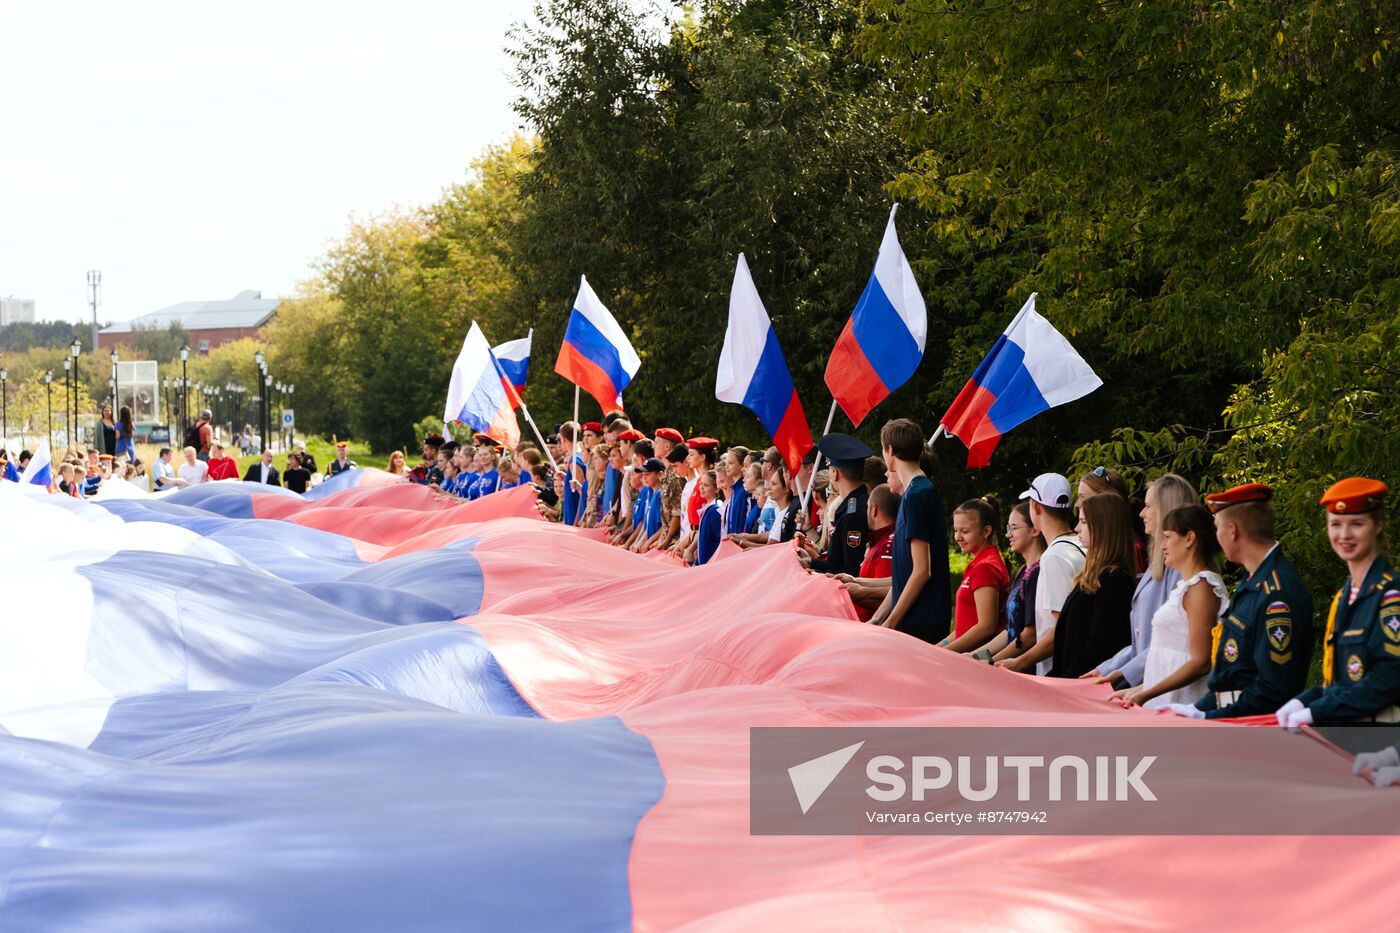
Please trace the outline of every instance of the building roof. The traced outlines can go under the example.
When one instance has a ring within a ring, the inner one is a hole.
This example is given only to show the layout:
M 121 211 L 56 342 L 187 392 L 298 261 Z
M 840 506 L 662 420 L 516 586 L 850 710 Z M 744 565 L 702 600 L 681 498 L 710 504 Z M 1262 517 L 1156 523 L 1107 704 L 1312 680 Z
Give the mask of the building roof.
M 271 319 L 280 303 L 280 299 L 262 299 L 260 291 L 242 291 L 229 300 L 184 302 L 137 317 L 130 321 L 111 325 L 101 330 L 101 334 L 127 334 L 138 328 L 164 330 L 176 322 L 187 331 L 242 328 L 249 329 L 260 327 Z

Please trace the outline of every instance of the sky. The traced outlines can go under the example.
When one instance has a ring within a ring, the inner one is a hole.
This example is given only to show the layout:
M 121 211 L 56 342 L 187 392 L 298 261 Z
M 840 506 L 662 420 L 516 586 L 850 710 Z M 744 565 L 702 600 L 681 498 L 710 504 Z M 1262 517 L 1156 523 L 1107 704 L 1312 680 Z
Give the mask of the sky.
M 395 207 L 431 204 L 445 186 L 465 179 L 472 158 L 522 127 L 511 109 L 510 61 L 503 51 L 509 26 L 530 16 L 534 0 L 459 0 L 455 2 L 242 2 L 232 4 L 0 1 L 0 295 L 35 299 L 38 319 L 87 319 L 86 271 L 102 270 L 101 321 L 121 321 L 183 301 L 223 299 L 249 289 L 270 297 L 290 295 L 352 216 L 366 217 Z

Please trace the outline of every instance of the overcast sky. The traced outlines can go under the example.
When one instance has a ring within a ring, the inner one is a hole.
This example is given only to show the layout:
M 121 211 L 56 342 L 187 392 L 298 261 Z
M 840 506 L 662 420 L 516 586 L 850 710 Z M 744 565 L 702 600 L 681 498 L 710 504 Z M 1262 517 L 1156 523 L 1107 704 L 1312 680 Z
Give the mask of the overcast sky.
M 280 3 L 252 0 L 231 4 L 0 1 L 0 294 L 35 299 L 40 319 L 86 317 L 85 272 L 100 268 L 104 279 L 100 319 L 119 321 L 182 301 L 226 298 L 250 288 L 268 297 L 290 294 L 328 242 L 343 232 L 348 217 L 432 202 L 444 186 L 462 179 L 473 156 L 519 127 L 511 107 L 510 62 L 502 51 L 508 26 L 531 15 L 531 0 Z

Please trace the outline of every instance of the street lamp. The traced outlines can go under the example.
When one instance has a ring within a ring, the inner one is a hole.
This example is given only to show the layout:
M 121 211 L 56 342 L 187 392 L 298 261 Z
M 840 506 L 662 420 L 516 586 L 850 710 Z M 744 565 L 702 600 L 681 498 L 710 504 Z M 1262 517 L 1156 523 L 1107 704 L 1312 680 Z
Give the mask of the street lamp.
M 110 352 L 112 367 L 113 401 L 114 413 L 119 415 L 120 403 L 118 395 L 119 393 L 119 374 L 118 365 L 120 357 L 116 347 Z
M 181 425 L 182 431 L 188 427 L 188 392 L 187 361 L 191 349 L 186 345 L 180 351 L 180 358 L 182 366 L 181 383 L 182 400 L 181 405 Z
M 47 418 L 48 438 L 50 450 L 52 451 L 53 445 L 52 416 L 52 386 L 53 374 L 51 370 L 46 370 L 44 377 L 44 381 L 46 385 L 47 401 Z
M 63 367 L 65 371 L 64 382 L 65 390 L 64 407 L 66 442 L 65 447 L 70 449 L 73 445 L 73 436 L 72 421 L 70 417 L 69 398 L 69 392 L 71 388 L 72 374 L 72 358 L 65 356 L 63 362 Z
M 81 351 L 81 341 L 75 338 L 70 346 L 72 367 L 72 409 L 73 415 L 71 424 L 73 437 L 69 441 L 70 447 L 78 442 L 77 436 L 78 404 L 79 395 L 78 386 L 80 377 L 79 358 Z
M 173 443 L 173 427 L 171 418 L 170 403 L 170 380 L 168 375 L 162 378 L 162 397 L 164 404 L 166 418 L 167 436 L 167 444 Z
M 0 441 L 8 440 L 7 404 L 7 390 L 8 370 L 4 367 L 0 367 Z
M 259 373 L 259 419 L 260 453 L 268 449 L 267 427 L 267 387 L 266 380 L 267 374 L 265 353 L 259 348 L 255 353 L 255 360 Z
M 293 407 L 291 397 L 294 392 L 294 384 L 287 384 L 286 389 L 288 407 Z M 294 443 L 294 420 L 288 431 L 288 443 L 289 449 Z

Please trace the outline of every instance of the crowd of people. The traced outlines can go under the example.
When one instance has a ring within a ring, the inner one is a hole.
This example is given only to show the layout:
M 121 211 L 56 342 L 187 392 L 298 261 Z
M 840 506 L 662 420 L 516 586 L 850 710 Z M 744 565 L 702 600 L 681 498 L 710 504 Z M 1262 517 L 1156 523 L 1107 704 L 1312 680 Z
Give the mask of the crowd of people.
M 947 651 L 1028 676 L 1087 679 L 1114 687 L 1113 700 L 1202 719 L 1273 715 L 1284 728 L 1356 722 L 1400 723 L 1400 584 L 1389 561 L 1384 522 L 1385 484 L 1360 477 L 1337 482 L 1322 496 L 1330 544 L 1348 572 L 1327 613 L 1317 619 L 1308 589 L 1278 544 L 1271 487 L 1253 482 L 1201 497 L 1188 480 L 1172 473 L 1155 478 L 1137 500 L 1119 470 L 1103 465 L 1071 480 L 1055 471 L 1038 474 L 1004 517 L 992 498 L 968 499 L 947 513 L 926 471 L 931 455 L 920 427 L 908 419 L 891 420 L 881 429 L 879 452 L 845 434 L 828 434 L 798 463 L 789 464 L 778 449 L 754 450 L 660 426 L 646 435 L 616 411 L 598 422 L 560 424 L 542 448 L 525 441 L 509 453 L 482 433 L 460 443 L 432 433 L 423 442 L 421 464 L 409 469 L 403 451 L 391 453 L 387 470 L 446 498 L 473 500 L 529 483 L 543 517 L 579 527 L 604 529 L 611 544 L 635 553 L 661 552 L 692 566 L 707 564 L 727 541 L 740 550 L 785 544 L 808 572 L 827 575 L 845 587 L 861 620 L 908 633 Z M 150 473 L 156 490 L 239 478 L 237 465 L 210 433 L 201 449 L 188 444 L 176 465 L 171 448 L 163 448 Z M 66 455 L 59 467 L 59 492 L 92 496 L 109 477 L 138 479 L 146 469 L 134 456 L 91 449 Z M 240 478 L 305 491 L 319 473 L 302 443 L 280 475 L 267 451 Z M 1320 628 L 1323 684 L 1304 689 Z M 326 477 L 355 468 L 341 439 Z M 966 555 L 967 566 L 953 589 L 948 542 Z M 1243 578 L 1231 593 L 1222 574 L 1226 560 L 1242 568 Z M 130 414 L 123 409 L 112 429 L 119 445 Z
M 846 434 L 829 434 L 792 470 L 777 449 L 751 450 L 660 426 L 646 436 L 615 412 L 600 422 L 562 424 L 547 440 L 548 456 L 527 442 L 509 457 L 481 434 L 463 446 L 428 437 L 422 465 L 406 474 L 446 495 L 475 498 L 528 482 L 536 486 L 542 515 L 568 524 L 606 529 L 610 543 L 637 553 L 661 550 L 688 564 L 705 565 L 726 540 L 743 549 L 787 543 L 802 566 L 842 583 L 862 620 L 909 633 L 950 652 L 1029 676 L 1084 679 L 1113 686 L 1113 702 L 1167 710 L 1188 718 L 1212 719 L 1267 715 L 1293 731 L 1307 724 L 1400 723 L 1400 584 L 1389 561 L 1384 524 L 1385 484 L 1360 477 L 1336 482 L 1321 498 L 1332 548 L 1346 568 L 1346 579 L 1324 615 L 1316 619 L 1309 590 L 1277 543 L 1272 488 L 1256 482 L 1201 496 L 1187 479 L 1171 473 L 1152 480 L 1138 500 L 1119 470 L 1103 465 L 1071 480 L 1055 471 L 1039 474 L 1005 515 L 990 497 L 963 501 L 947 515 L 927 472 L 930 454 L 919 425 L 901 418 L 883 426 L 878 453 Z M 1320 628 L 1323 684 L 1304 689 Z M 954 590 L 948 552 L 950 539 L 969 561 Z M 1241 567 L 1244 576 L 1231 593 L 1222 574 L 1226 561 Z

